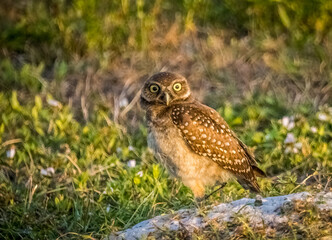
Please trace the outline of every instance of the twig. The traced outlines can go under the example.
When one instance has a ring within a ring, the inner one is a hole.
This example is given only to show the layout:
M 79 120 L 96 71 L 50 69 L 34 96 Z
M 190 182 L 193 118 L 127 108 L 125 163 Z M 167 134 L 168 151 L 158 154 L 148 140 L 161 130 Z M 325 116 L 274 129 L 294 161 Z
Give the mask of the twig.
M 70 156 L 66 155 L 65 157 L 72 163 L 79 172 L 81 175 L 82 172 L 78 165 L 77 164 Z
M 327 191 L 327 189 L 329 185 L 329 184 L 331 181 L 331 177 L 328 177 L 327 182 L 324 188 L 324 191 Z
M 226 186 L 226 183 L 222 183 L 220 187 L 208 195 L 204 197 L 204 200 L 206 200 L 212 195 Z
M 133 99 L 123 110 L 120 114 L 121 117 L 125 116 L 127 113 L 128 112 L 130 111 L 137 102 L 139 99 L 141 91 L 138 91 Z
M 1 144 L 2 147 L 6 147 L 5 146 L 13 144 L 22 142 L 22 139 L 18 138 L 19 139 L 13 139 L 6 141 Z
M 300 184 L 296 186 L 290 193 L 293 193 L 296 189 L 300 187 L 300 186 L 305 184 L 307 180 L 314 176 L 318 174 L 318 173 L 316 170 L 314 173 L 310 175 L 306 178 L 300 183 L 298 183 Z

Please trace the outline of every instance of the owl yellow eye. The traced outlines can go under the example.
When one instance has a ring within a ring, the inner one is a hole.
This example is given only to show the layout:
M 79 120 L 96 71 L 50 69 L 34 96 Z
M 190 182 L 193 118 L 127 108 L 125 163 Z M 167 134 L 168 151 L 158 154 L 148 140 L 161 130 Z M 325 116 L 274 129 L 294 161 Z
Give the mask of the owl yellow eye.
M 151 92 L 154 93 L 158 92 L 159 88 L 159 86 L 155 84 L 152 84 L 149 89 L 150 89 Z
M 173 89 L 176 91 L 180 91 L 182 88 L 182 87 L 181 83 L 176 83 L 173 85 Z

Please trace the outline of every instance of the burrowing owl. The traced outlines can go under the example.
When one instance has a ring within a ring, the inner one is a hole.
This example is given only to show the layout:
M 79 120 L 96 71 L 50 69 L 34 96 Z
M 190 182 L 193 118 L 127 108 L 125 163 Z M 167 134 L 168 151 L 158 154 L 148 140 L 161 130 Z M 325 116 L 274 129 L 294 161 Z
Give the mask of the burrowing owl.
M 143 86 L 140 100 L 142 108 L 146 111 L 146 116 L 149 131 L 148 138 L 148 145 L 153 151 L 157 159 L 166 167 L 170 174 L 182 180 L 184 184 L 190 188 L 197 200 L 201 200 L 205 192 L 205 186 L 211 186 L 224 183 L 232 178 L 236 179 L 244 188 L 249 189 L 255 192 L 259 192 L 259 186 L 257 183 L 256 176 L 265 176 L 265 173 L 257 167 L 255 158 L 243 142 L 240 141 L 229 127 L 225 121 L 214 109 L 202 104 L 193 98 L 187 81 L 183 76 L 168 72 L 161 72 L 150 77 Z

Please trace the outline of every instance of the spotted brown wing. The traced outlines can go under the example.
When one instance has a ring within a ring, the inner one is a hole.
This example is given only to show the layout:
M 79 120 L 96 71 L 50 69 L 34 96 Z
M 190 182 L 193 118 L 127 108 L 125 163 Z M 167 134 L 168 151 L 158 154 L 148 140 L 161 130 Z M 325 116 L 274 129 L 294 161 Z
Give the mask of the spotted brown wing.
M 249 188 L 254 191 L 259 191 L 259 187 L 256 181 L 255 172 L 255 161 L 252 155 L 248 151 L 243 143 L 239 141 L 224 120 L 215 110 L 203 105 L 188 104 L 188 105 L 177 105 L 173 107 L 171 115 L 173 123 L 179 128 L 183 137 L 192 150 L 199 155 L 208 157 L 219 164 L 225 169 L 233 173 L 237 177 L 239 182 L 245 187 Z

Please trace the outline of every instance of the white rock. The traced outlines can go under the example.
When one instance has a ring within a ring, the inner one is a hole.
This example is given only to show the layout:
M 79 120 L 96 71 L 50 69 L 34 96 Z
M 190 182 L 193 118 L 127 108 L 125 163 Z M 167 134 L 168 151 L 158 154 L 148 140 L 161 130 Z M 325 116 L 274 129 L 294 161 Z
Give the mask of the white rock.
M 233 218 L 240 215 L 244 215 L 248 219 L 250 226 L 254 228 L 257 227 L 267 226 L 271 228 L 277 227 L 279 224 L 286 223 L 292 218 L 292 215 L 282 214 L 282 209 L 289 204 L 291 207 L 294 200 L 299 200 L 314 203 L 319 210 L 332 210 L 332 193 L 319 193 L 314 196 L 306 192 L 274 197 L 261 198 L 263 204 L 259 206 L 255 206 L 255 199 L 244 198 L 239 200 L 228 203 L 223 203 L 216 206 L 206 213 L 204 217 L 199 214 L 195 209 L 184 209 L 177 211 L 173 214 L 169 214 L 152 218 L 139 223 L 132 227 L 123 231 L 115 233 L 108 237 L 109 240 L 120 240 L 124 239 L 129 240 L 144 239 L 151 234 L 160 232 L 160 229 L 165 230 L 176 231 L 185 228 L 188 232 L 193 232 L 197 229 L 203 228 L 213 221 L 223 224 L 232 221 Z

